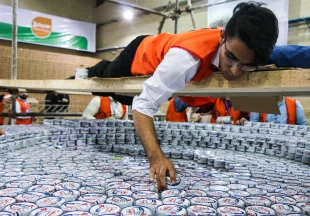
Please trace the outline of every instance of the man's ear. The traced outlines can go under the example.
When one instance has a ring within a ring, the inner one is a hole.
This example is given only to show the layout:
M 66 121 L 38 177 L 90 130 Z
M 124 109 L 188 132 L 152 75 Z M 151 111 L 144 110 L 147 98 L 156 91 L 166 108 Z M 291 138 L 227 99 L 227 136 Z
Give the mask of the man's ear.
M 221 44 L 224 43 L 225 39 L 225 31 L 226 30 L 222 29 L 220 35 L 219 43 Z

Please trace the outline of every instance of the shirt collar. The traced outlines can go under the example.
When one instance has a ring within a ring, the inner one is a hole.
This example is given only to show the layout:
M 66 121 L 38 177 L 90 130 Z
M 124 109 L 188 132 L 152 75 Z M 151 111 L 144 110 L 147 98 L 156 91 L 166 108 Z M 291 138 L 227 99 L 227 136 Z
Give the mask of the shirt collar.
M 215 55 L 211 63 L 219 69 L 220 68 L 219 63 L 219 57 L 220 51 L 219 53 L 220 49 L 220 46 L 217 50 Z

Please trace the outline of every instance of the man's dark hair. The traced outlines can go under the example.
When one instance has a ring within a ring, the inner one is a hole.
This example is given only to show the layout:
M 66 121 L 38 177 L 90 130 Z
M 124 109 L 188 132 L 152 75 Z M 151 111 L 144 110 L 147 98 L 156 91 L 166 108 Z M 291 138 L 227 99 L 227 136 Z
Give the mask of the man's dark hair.
M 269 8 L 263 7 L 264 3 L 249 1 L 251 2 L 246 2 L 240 3 L 235 7 L 233 11 L 233 15 L 226 25 L 225 31 L 225 35 L 226 39 L 238 38 L 247 45 L 250 49 L 254 51 L 255 55 L 255 64 L 259 65 L 265 63 L 268 59 L 273 49 L 278 37 L 278 21 L 276 16 Z

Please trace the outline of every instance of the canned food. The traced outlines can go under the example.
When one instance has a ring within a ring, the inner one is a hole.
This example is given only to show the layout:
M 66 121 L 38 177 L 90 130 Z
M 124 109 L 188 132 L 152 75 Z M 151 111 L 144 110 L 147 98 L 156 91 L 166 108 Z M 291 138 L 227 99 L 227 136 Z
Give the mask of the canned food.
M 137 192 L 133 192 L 132 197 L 137 200 L 138 199 L 142 199 L 149 198 L 158 199 L 159 197 L 158 193 L 153 191 L 135 191 Z
M 162 199 L 168 197 L 180 196 L 181 197 L 186 197 L 186 192 L 184 190 L 178 189 L 170 189 L 163 191 L 161 194 Z
M 76 182 L 64 182 L 56 184 L 55 189 L 58 190 L 78 190 L 80 186 L 80 184 Z
M 246 215 L 246 212 L 242 209 L 237 207 L 229 206 L 222 206 L 224 207 L 219 207 L 217 210 L 217 215 L 220 216 L 226 216 L 231 215 L 229 216 L 233 215 L 244 216 Z
M 127 207 L 123 209 L 122 208 L 121 215 L 122 216 L 152 216 L 152 213 L 150 209 L 146 207 L 142 206 L 129 206 L 131 207 Z
M 119 206 L 111 204 L 97 204 L 99 205 L 92 206 L 90 210 L 90 212 L 93 216 L 106 215 L 120 215 L 121 211 L 121 208 Z
M 76 211 L 84 211 L 88 212 L 91 207 L 91 204 L 87 202 L 83 201 L 68 201 L 70 202 L 66 202 L 61 205 L 61 209 L 65 212 Z
M 107 191 L 107 195 L 108 197 L 117 196 L 131 196 L 133 192 L 127 189 L 121 189 L 113 188 L 115 189 L 111 189 Z
M 153 215 L 154 215 L 157 207 L 163 204 L 163 202 L 162 201 L 157 199 L 148 198 L 146 199 L 140 199 L 135 201 L 135 205 L 138 206 L 144 206 L 150 209 Z
M 12 203 L 14 204 L 10 204 L 4 208 L 4 211 L 8 211 L 9 212 L 14 213 L 14 215 L 28 216 L 32 210 L 36 209 L 38 207 L 35 204 L 31 203 Z
M 247 215 L 252 216 L 262 216 L 266 215 L 271 216 L 276 216 L 276 214 L 274 210 L 268 207 L 262 206 L 248 206 L 250 207 L 246 207 L 245 212 L 246 210 Z
M 126 207 L 133 206 L 134 199 L 132 197 L 126 196 L 113 196 L 115 197 L 111 197 L 107 198 L 106 203 L 109 204 L 117 205 L 118 206 L 122 209 Z
M 225 197 L 227 198 L 222 198 L 218 199 L 218 203 L 219 207 L 224 206 L 235 206 L 237 207 L 244 208 L 245 204 L 244 201 L 238 198 L 230 197 Z
M 218 204 L 217 205 L 217 200 L 209 197 L 194 197 L 190 199 L 191 204 L 194 205 L 201 205 L 211 207 L 215 209 L 217 208 Z
M 187 214 L 187 213 L 186 209 L 180 206 L 174 205 L 168 205 L 164 204 L 162 205 L 157 207 L 156 210 L 156 215 L 161 216 L 175 215 L 178 216 L 186 216 Z
M 73 201 L 77 199 L 80 195 L 80 192 L 76 190 L 60 190 L 53 193 L 53 196 L 58 197 L 62 197 L 67 201 Z
M 79 211 L 73 211 L 71 212 L 70 212 L 62 214 L 62 216 L 91 216 L 93 215 L 87 212 Z
M 0 192 L 0 197 L 13 197 L 13 198 L 17 196 L 19 194 L 24 192 L 25 191 L 21 188 L 4 188 L 6 189 L 1 189 Z
M 42 207 L 40 208 L 39 208 L 32 210 L 29 216 L 58 216 L 62 215 L 63 211 L 59 208 L 55 207 Z
M 80 196 L 79 199 L 79 200 L 84 201 L 86 201 L 93 205 L 99 204 L 103 204 L 106 200 L 108 198 L 104 195 L 103 194 L 89 193 L 90 194 L 85 194 Z
M 207 206 L 199 205 L 191 205 L 193 206 L 189 206 L 187 210 L 188 214 L 188 216 L 198 216 L 205 215 L 212 216 L 216 216 L 216 210 L 213 208 Z
M 10 204 L 14 203 L 17 201 L 13 198 L 9 197 L 0 197 L 0 211 L 5 207 Z
M 40 185 L 35 185 L 30 187 L 28 190 L 28 192 L 37 192 L 44 193 L 48 195 L 52 195 L 53 192 L 55 192 L 55 187 L 51 185 L 50 185 L 38 184 Z
M 246 206 L 265 206 L 270 207 L 271 205 L 271 201 L 266 197 L 254 196 L 252 197 L 245 197 L 244 199 Z
M 46 197 L 46 194 L 37 192 L 28 192 L 20 194 L 15 197 L 17 203 L 18 202 L 24 202 L 37 203 L 35 202 L 41 198 Z
M 64 203 L 67 201 L 63 198 L 61 197 L 45 197 L 40 199 L 36 202 L 36 205 L 39 207 L 43 207 L 50 206 L 59 207 Z
M 301 209 L 299 207 L 291 205 L 281 204 L 274 204 L 270 207 L 275 210 L 277 216 L 285 216 L 292 213 L 302 213 Z

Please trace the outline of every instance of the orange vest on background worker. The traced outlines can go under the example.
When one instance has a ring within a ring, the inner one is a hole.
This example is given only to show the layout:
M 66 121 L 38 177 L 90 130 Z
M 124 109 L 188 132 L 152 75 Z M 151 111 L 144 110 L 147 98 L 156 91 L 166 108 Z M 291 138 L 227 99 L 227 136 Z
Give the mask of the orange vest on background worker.
M 163 61 L 164 57 L 170 48 L 179 48 L 183 49 L 187 51 L 191 54 L 200 59 L 201 64 L 196 74 L 192 79 L 192 81 L 199 81 L 210 75 L 214 72 L 214 68 L 210 68 L 213 59 L 219 47 L 220 43 L 220 38 L 222 29 L 218 28 L 219 29 L 201 29 L 187 32 L 179 34 L 175 34 L 163 33 L 156 36 L 149 36 L 143 39 L 141 43 L 136 51 L 135 56 L 131 65 L 131 72 L 133 76 L 152 75 L 155 71 L 159 64 Z
M 285 97 L 285 101 L 287 110 L 287 124 L 296 124 L 296 100 L 291 98 Z M 265 113 L 260 113 L 260 122 L 266 122 L 267 116 L 267 114 Z
M 100 98 L 100 107 L 97 113 L 94 117 L 97 119 L 103 119 L 108 118 L 112 116 L 110 105 L 111 105 L 111 102 L 109 97 L 105 97 L 99 96 Z M 126 114 L 127 110 L 125 105 L 122 105 L 123 113 L 122 117 L 119 119 L 123 119 Z
M 192 107 L 198 107 L 203 106 L 209 104 L 214 104 L 216 102 L 217 98 L 207 97 L 197 97 L 183 96 L 179 96 L 180 99 L 185 103 Z
M 20 107 L 21 113 L 27 113 L 31 110 L 30 105 L 28 102 L 23 101 L 23 100 L 18 98 L 18 99 L 15 100 L 20 104 Z M 16 124 L 30 124 L 32 123 L 32 119 L 31 117 L 26 119 L 16 118 Z
M 216 118 L 222 116 L 232 116 L 234 120 L 234 123 L 236 123 L 236 121 L 240 119 L 240 116 L 241 112 L 239 111 L 233 110 L 235 109 L 231 106 L 232 107 L 228 108 L 226 106 L 225 100 L 221 98 L 217 98 L 214 107 L 214 112 L 211 119 L 211 123 L 216 123 Z
M 3 111 L 3 103 L 4 102 L 0 101 L 0 113 L 4 112 Z M 4 124 L 4 117 L 0 117 L 0 125 Z
M 175 98 L 174 98 L 169 101 L 167 111 L 166 117 L 166 121 L 175 122 L 188 122 L 187 115 L 185 110 L 181 112 L 177 112 L 175 109 L 175 105 L 174 104 Z

